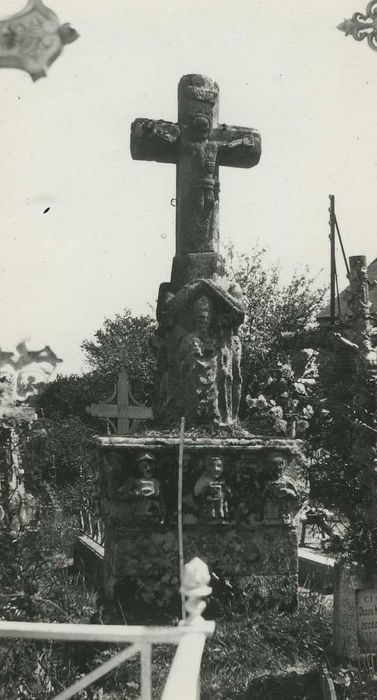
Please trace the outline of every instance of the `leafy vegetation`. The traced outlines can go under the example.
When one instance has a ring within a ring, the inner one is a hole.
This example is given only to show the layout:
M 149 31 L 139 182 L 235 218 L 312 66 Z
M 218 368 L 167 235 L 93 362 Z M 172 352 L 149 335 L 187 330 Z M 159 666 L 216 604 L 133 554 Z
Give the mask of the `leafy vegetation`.
M 243 289 L 246 311 L 245 324 L 239 329 L 242 342 L 243 401 L 241 409 L 243 417 L 247 416 L 246 395 L 256 396 L 281 363 L 287 361 L 288 353 L 281 336 L 282 331 L 301 330 L 313 320 L 323 301 L 324 290 L 316 288 L 316 280 L 305 272 L 301 274 L 296 273 L 288 284 L 282 284 L 278 265 L 267 266 L 264 249 L 256 249 L 249 255 L 236 253 L 230 246 L 227 250 L 228 266 L 227 274 Z M 36 404 L 47 418 L 77 415 L 82 421 L 98 428 L 85 411 L 85 406 L 111 395 L 119 369 L 123 366 L 127 367 L 135 398 L 149 404 L 152 396 L 155 369 L 156 365 L 151 343 L 156 327 L 155 321 L 149 316 L 134 317 L 127 308 L 122 314 L 117 314 L 113 319 L 105 319 L 103 327 L 95 332 L 93 339 L 83 340 L 82 349 L 91 371 L 83 375 L 60 376 L 46 388 Z
M 282 337 L 282 331 L 301 331 L 313 322 L 322 305 L 325 292 L 325 288 L 318 288 L 315 278 L 311 277 L 307 270 L 301 273 L 295 273 L 288 284 L 282 284 L 279 265 L 266 266 L 265 258 L 266 250 L 256 249 L 250 254 L 237 254 L 232 247 L 228 247 L 228 272 L 241 287 L 244 297 L 246 309 L 245 323 L 240 329 L 240 336 L 242 341 L 243 415 L 246 415 L 246 395 L 257 396 L 265 385 L 270 377 L 274 377 L 279 366 L 287 362 L 289 353 Z
M 39 529 L 26 529 L 17 540 L 2 532 L 0 544 L 2 551 L 0 566 L 0 618 L 4 620 L 17 620 L 41 622 L 89 622 L 96 606 L 96 595 L 87 588 L 81 577 L 71 571 L 71 557 L 73 542 L 77 532 L 77 515 L 72 513 L 72 490 L 68 487 L 59 490 L 62 512 L 58 514 L 42 489 L 39 493 L 41 512 L 41 521 Z M 6 700 L 41 700 L 50 696 L 50 691 L 53 687 L 56 692 L 73 681 L 86 661 L 87 651 L 77 645 L 59 644 L 54 645 L 26 640 L 2 640 L 0 647 L 0 698 Z
M 314 399 L 314 414 L 311 421 L 309 437 L 309 459 L 307 465 L 307 473 L 311 488 L 311 495 L 314 500 L 335 513 L 340 525 L 329 541 L 327 547 L 334 553 L 340 554 L 351 561 L 365 562 L 365 554 L 369 549 L 369 536 L 365 521 L 365 514 L 370 492 L 369 486 L 365 481 L 362 448 L 359 452 L 359 459 L 355 459 L 355 445 L 359 437 L 355 421 L 359 414 L 354 400 L 357 390 L 356 385 L 361 378 L 356 379 L 355 366 L 342 351 L 330 345 L 319 352 L 319 380 Z M 366 446 L 369 438 L 365 436 Z
M 0 616 L 4 619 L 87 622 L 96 616 L 96 598 L 70 569 L 71 544 L 76 533 L 80 494 L 77 484 L 89 476 L 94 456 L 91 435 L 104 427 L 86 414 L 85 407 L 110 395 L 120 366 L 127 367 L 136 399 L 149 403 L 152 395 L 155 363 L 150 343 L 156 324 L 149 316 L 134 317 L 127 310 L 113 319 L 107 319 L 91 340 L 84 340 L 82 347 L 91 371 L 81 376 L 58 377 L 37 400 L 40 419 L 22 433 L 21 446 L 28 488 L 45 500 L 39 484 L 48 480 L 58 485 L 62 511 L 61 519 L 44 503 L 40 532 L 26 532 L 18 541 L 2 540 L 4 566 L 0 570 L 3 594 L 0 598 Z M 242 330 L 244 391 L 241 416 L 252 429 L 252 401 L 264 395 L 262 430 L 270 431 L 277 421 L 285 422 L 284 435 L 293 416 L 309 423 L 312 455 L 309 471 L 314 496 L 328 507 L 342 509 L 348 518 L 356 517 L 360 483 L 358 469 L 351 470 L 346 458 L 353 437 L 346 428 L 353 409 L 348 368 L 340 378 L 336 361 L 329 356 L 322 368 L 322 379 L 331 389 L 325 403 L 322 390 L 313 396 L 301 391 L 296 375 L 286 371 L 289 352 L 281 337 L 281 331 L 302 330 L 311 322 L 322 304 L 323 293 L 308 274 L 298 274 L 286 285 L 282 284 L 278 266 L 266 267 L 264 250 L 256 250 L 250 255 L 238 255 L 229 249 L 229 272 L 243 289 L 246 305 L 246 321 Z M 233 602 L 216 615 L 217 635 L 206 647 L 202 670 L 203 697 L 225 699 L 245 695 L 253 678 L 266 674 L 280 674 L 288 668 L 308 672 L 330 653 L 330 611 L 319 597 L 303 596 L 296 612 L 286 615 L 270 611 L 255 614 Z M 57 691 L 107 658 L 112 651 L 99 646 L 89 654 L 79 645 L 46 645 L 6 642 L 0 648 L 0 667 L 3 675 L 0 696 L 12 700 L 24 697 L 39 700 L 48 696 L 47 683 Z M 95 687 L 90 698 L 116 699 L 126 692 L 130 699 L 138 697 L 139 665 L 135 660 Z M 154 652 L 154 685 L 159 693 L 170 666 L 173 650 L 158 646 Z M 304 411 L 313 404 L 313 414 Z M 46 674 L 42 680 L 41 665 Z
M 80 481 L 85 481 L 91 473 L 91 469 L 95 453 L 95 448 L 92 440 L 93 430 L 76 417 L 66 417 L 62 419 L 39 419 L 20 433 L 20 444 L 23 462 L 25 466 L 25 487 L 35 493 L 39 490 L 41 482 L 51 482 L 57 485 L 68 484 L 74 484 Z
M 105 377 L 116 377 L 121 367 L 125 366 L 132 381 L 132 387 L 137 400 L 150 401 L 153 389 L 155 361 L 151 345 L 151 341 L 156 325 L 155 321 L 151 317 L 142 315 L 134 318 L 129 310 L 125 310 L 122 314 L 118 314 L 112 319 L 106 319 L 102 328 L 96 331 L 94 335 L 94 340 L 86 340 L 81 344 L 87 362 L 95 371 Z

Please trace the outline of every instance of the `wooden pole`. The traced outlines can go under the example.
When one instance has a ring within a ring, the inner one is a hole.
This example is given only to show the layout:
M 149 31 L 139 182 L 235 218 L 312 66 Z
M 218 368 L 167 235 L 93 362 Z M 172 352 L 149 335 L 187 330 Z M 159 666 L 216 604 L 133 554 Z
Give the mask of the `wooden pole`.
M 335 199 L 334 195 L 329 195 L 330 203 L 330 210 L 329 208 L 330 216 L 330 324 L 333 325 L 335 324 L 335 296 L 336 298 L 335 281 L 336 274 L 335 265 Z
M 183 589 L 184 562 L 183 543 L 183 532 L 182 509 L 183 474 L 183 456 L 184 442 L 185 418 L 181 416 L 179 453 L 178 472 L 178 506 L 177 510 L 178 516 L 178 534 L 179 556 L 180 587 L 181 594 L 182 616 L 182 620 L 185 620 L 186 615 L 185 602 L 185 595 Z

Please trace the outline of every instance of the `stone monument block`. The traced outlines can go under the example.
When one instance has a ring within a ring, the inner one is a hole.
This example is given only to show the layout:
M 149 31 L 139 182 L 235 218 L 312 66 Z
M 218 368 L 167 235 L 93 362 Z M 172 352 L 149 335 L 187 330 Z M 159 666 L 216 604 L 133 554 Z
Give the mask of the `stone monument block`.
M 185 557 L 192 557 L 199 552 L 211 569 L 221 576 L 231 579 L 240 592 L 244 593 L 255 608 L 273 606 L 283 609 L 292 609 L 296 603 L 297 589 L 297 541 L 293 517 L 300 503 L 294 480 L 286 475 L 287 465 L 301 456 L 297 441 L 291 440 L 254 438 L 232 439 L 186 437 L 183 476 L 183 536 Z M 151 601 L 163 592 L 166 603 L 169 589 L 174 592 L 174 581 L 178 576 L 177 481 L 179 439 L 175 437 L 110 436 L 97 439 L 102 453 L 101 488 L 106 537 L 104 565 L 105 575 L 105 591 L 108 607 L 113 609 L 117 600 L 122 601 L 122 609 L 127 610 L 130 590 L 140 600 Z
M 160 286 L 157 310 L 158 327 L 154 341 L 157 364 L 152 430 L 136 435 L 97 438 L 103 463 L 98 484 L 105 529 L 104 588 L 108 608 L 133 608 L 136 598 L 165 607 L 179 577 L 178 530 L 178 457 L 180 441 L 176 430 L 185 418 L 182 509 L 184 557 L 201 556 L 221 576 L 230 577 L 256 608 L 275 605 L 287 609 L 295 606 L 297 594 L 297 542 L 292 518 L 299 505 L 298 488 L 286 470 L 293 460 L 301 458 L 299 441 L 252 436 L 237 425 L 241 393 L 241 342 L 237 331 L 245 318 L 241 288 L 227 279 L 219 250 L 219 166 L 250 168 L 258 164 L 261 153 L 261 139 L 258 130 L 219 123 L 219 86 L 203 75 L 185 75 L 178 86 L 178 122 L 138 117 L 131 126 L 131 155 L 136 160 L 164 162 L 176 165 L 176 248 L 170 281 Z

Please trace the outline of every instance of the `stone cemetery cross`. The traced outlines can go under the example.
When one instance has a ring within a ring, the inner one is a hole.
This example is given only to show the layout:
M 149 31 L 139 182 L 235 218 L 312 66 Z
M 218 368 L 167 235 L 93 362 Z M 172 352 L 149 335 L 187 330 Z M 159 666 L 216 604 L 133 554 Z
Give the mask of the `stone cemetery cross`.
M 218 210 L 219 206 L 219 165 L 248 168 L 260 162 L 261 142 L 259 131 L 249 128 L 218 124 L 219 90 L 217 83 L 201 75 L 185 75 L 180 81 L 178 89 L 178 124 L 162 120 L 136 119 L 131 126 L 131 154 L 133 159 L 177 164 L 176 191 L 176 255 L 191 253 L 218 253 L 219 239 Z
M 151 408 L 140 404 L 133 397 L 130 389 L 128 377 L 126 369 L 122 368 L 118 377 L 117 384 L 111 397 L 105 402 L 97 404 L 93 404 L 86 408 L 86 412 L 93 416 L 106 419 L 114 426 L 112 419 L 117 419 L 117 428 L 116 432 L 119 436 L 130 432 L 130 420 L 144 420 L 151 419 L 153 415 Z M 111 403 L 116 397 L 116 405 Z M 136 405 L 129 405 L 131 400 Z

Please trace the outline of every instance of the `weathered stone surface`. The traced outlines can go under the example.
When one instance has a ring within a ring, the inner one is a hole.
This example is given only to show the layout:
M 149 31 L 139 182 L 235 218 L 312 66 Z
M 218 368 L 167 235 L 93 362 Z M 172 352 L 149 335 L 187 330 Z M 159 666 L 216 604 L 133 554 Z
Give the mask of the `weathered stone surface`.
M 228 455 L 207 446 L 207 450 L 200 454 L 186 452 L 184 466 L 183 509 L 184 522 L 191 524 L 210 520 L 230 522 L 247 525 L 256 522 L 291 522 L 290 514 L 295 512 L 299 496 L 294 479 L 285 475 L 287 460 L 283 453 L 268 451 L 255 455 L 249 453 L 229 451 Z M 150 459 L 155 454 L 153 475 L 149 476 L 150 486 L 143 491 L 139 471 L 139 461 L 142 455 L 134 451 L 121 453 L 109 452 L 104 453 L 104 470 L 108 472 L 102 483 L 102 496 L 106 499 L 105 510 L 119 529 L 130 524 L 145 526 L 148 509 L 141 501 L 156 501 L 156 507 L 150 511 L 150 524 L 176 522 L 176 492 L 177 478 L 176 473 L 177 455 L 175 451 L 162 451 L 154 454 L 151 449 L 147 454 Z M 215 516 L 208 518 L 208 501 L 212 503 Z M 211 488 L 206 488 L 206 484 L 211 484 Z
M 143 421 L 151 419 L 153 415 L 152 409 L 136 401 L 132 394 L 128 378 L 127 370 L 123 367 L 120 371 L 118 377 L 113 393 L 107 400 L 98 404 L 92 404 L 86 408 L 86 412 L 93 416 L 95 416 L 107 421 L 107 425 L 112 427 L 113 431 L 118 434 L 127 434 Z M 110 403 L 115 400 L 114 404 Z
M 243 320 L 244 313 L 241 290 L 235 285 L 230 285 L 224 277 L 223 263 L 219 255 L 219 165 L 248 168 L 258 164 L 261 151 L 260 134 L 254 129 L 218 124 L 219 87 L 215 82 L 201 75 L 187 75 L 180 80 L 178 91 L 178 124 L 161 120 L 136 119 L 131 128 L 131 155 L 136 159 L 175 163 L 177 167 L 176 225 L 176 255 L 173 262 L 171 283 L 161 285 L 157 311 L 159 326 L 154 343 L 158 367 L 154 409 L 157 426 L 175 425 L 184 414 L 188 425 L 230 424 L 237 420 L 242 380 L 240 369 L 241 351 L 238 329 Z
M 175 431 L 183 415 L 190 430 L 184 441 L 182 512 L 185 560 L 199 555 L 221 576 L 231 577 L 256 608 L 274 605 L 289 609 L 295 605 L 297 592 L 297 543 L 292 521 L 299 499 L 298 489 L 287 471 L 293 461 L 301 459 L 299 441 L 268 438 L 254 438 L 235 428 L 241 393 L 241 345 L 237 332 L 244 317 L 242 290 L 225 278 L 223 263 L 219 254 L 219 166 L 253 167 L 260 159 L 260 136 L 255 130 L 218 124 L 218 85 L 201 75 L 187 75 L 180 82 L 178 92 L 178 123 L 137 118 L 131 129 L 131 155 L 136 159 L 175 163 L 177 168 L 176 227 L 176 250 L 170 282 L 160 286 L 157 310 L 158 328 L 154 343 L 158 366 L 154 411 L 156 431 L 140 436 L 98 438 L 103 461 L 99 484 L 105 525 L 104 586 L 106 605 L 129 612 L 137 599 L 165 608 L 177 591 L 179 580 L 177 527 L 178 435 Z M 153 467 L 140 475 L 139 462 L 153 463 Z
M 356 599 L 358 623 L 358 637 L 360 647 L 365 650 L 377 650 L 377 588 L 370 588 L 356 591 Z
M 223 258 L 218 253 L 208 252 L 202 252 L 200 253 L 190 253 L 183 255 L 177 255 L 173 258 L 171 278 L 170 291 L 176 293 L 180 288 L 193 280 L 206 279 L 223 279 L 225 276 L 225 270 Z
M 288 606 L 295 600 L 297 581 L 297 548 L 296 535 L 292 525 L 292 516 L 298 508 L 298 498 L 293 479 L 286 474 L 290 464 L 300 457 L 297 441 L 273 439 L 244 439 L 236 446 L 236 439 L 188 439 L 185 445 L 183 476 L 183 511 L 185 558 L 200 554 L 212 568 L 227 576 L 236 576 L 238 585 L 257 606 L 260 600 Z M 178 438 L 120 437 L 100 438 L 103 458 L 101 489 L 106 530 L 105 573 L 108 601 L 112 602 L 124 583 L 128 592 L 141 584 L 142 596 L 153 590 L 157 599 L 160 594 L 167 596 L 164 586 L 172 592 L 171 579 L 177 563 L 177 474 Z M 153 473 L 144 475 L 145 483 L 140 483 L 139 464 L 144 458 L 153 464 Z
M 377 652 L 377 587 L 372 588 L 368 571 L 360 565 L 337 562 L 334 568 L 334 650 L 337 655 L 349 658 L 357 658 L 363 653 Z
M 214 437 L 186 434 L 184 442 L 186 452 L 207 452 L 214 449 L 222 453 L 244 452 L 257 454 L 275 451 L 294 456 L 298 459 L 303 459 L 303 442 L 297 439 L 254 436 L 247 435 L 243 437 Z M 150 431 L 146 434 L 141 436 L 98 436 L 94 438 L 97 445 L 107 451 L 111 449 L 111 452 L 126 449 L 130 451 L 152 450 L 154 452 L 159 452 L 165 450 L 174 451 L 177 456 L 180 439 L 178 435 L 170 435 L 165 432 L 154 432 Z
M 216 574 L 230 579 L 235 586 L 246 595 L 253 609 L 262 609 L 269 605 L 282 609 L 295 607 L 297 592 L 297 551 L 296 532 L 289 526 L 261 524 L 241 529 L 234 527 L 194 525 L 184 527 L 184 547 L 186 560 L 200 553 L 202 558 Z M 163 599 L 167 601 L 175 595 L 173 580 L 179 582 L 177 529 L 164 526 L 157 531 L 153 529 L 138 530 L 133 528 L 124 531 L 122 537 L 115 543 L 111 553 L 107 552 L 105 556 L 109 586 L 107 592 L 113 598 L 122 598 L 122 590 L 137 589 L 136 597 L 150 603 Z M 124 602 L 127 605 L 127 596 Z
M 334 568 L 334 651 L 339 656 L 350 658 L 357 658 L 361 652 L 358 635 L 357 591 L 368 588 L 368 580 L 365 572 L 361 566 L 352 565 L 350 566 L 341 562 L 337 562 Z M 372 647 L 367 650 L 370 651 Z
M 199 280 L 186 284 L 175 296 L 165 287 L 164 299 L 160 293 L 158 312 L 159 326 L 154 343 L 157 359 L 156 397 L 155 411 L 158 424 L 167 426 L 176 424 L 178 416 L 184 415 L 188 425 L 209 425 L 219 423 L 231 424 L 237 418 L 240 400 L 242 379 L 240 367 L 241 355 L 241 343 L 237 333 L 244 316 L 243 304 L 237 289 L 228 284 L 221 284 L 208 280 Z
M 218 124 L 219 90 L 217 83 L 202 75 L 186 75 L 181 79 L 178 89 L 178 124 L 161 120 L 136 119 L 131 126 L 131 155 L 135 159 L 172 163 L 177 164 L 176 239 L 176 255 L 191 253 L 206 252 L 218 253 L 219 234 L 218 229 L 219 179 L 219 165 L 248 168 L 256 165 L 259 161 L 261 149 L 259 133 L 255 129 Z

